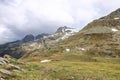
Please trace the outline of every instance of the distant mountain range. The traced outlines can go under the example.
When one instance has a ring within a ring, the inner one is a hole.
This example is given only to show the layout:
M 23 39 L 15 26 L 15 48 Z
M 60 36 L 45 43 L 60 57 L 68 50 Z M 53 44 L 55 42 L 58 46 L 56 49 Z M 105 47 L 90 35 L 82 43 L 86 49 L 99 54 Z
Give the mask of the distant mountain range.
M 86 26 L 80 31 L 79 32 L 75 29 L 74 28 L 66 27 L 66 26 L 58 28 L 56 32 L 52 34 L 45 34 L 45 33 L 37 35 L 36 37 L 31 34 L 27 35 L 21 40 L 16 41 L 7 43 L 2 45 L 0 45 L 0 56 L 9 55 L 16 58 L 21 58 L 31 55 L 35 55 L 34 53 L 43 53 L 49 55 L 47 54 L 60 53 L 58 52 L 64 53 L 65 49 L 66 51 L 70 51 L 74 53 L 85 53 L 94 55 L 107 56 L 116 57 L 120 57 L 120 9 L 117 9 L 117 10 L 113 12 L 106 16 L 105 16 L 93 21 Z M 37 55 L 39 54 L 35 54 Z
M 35 36 L 31 34 L 26 35 L 23 39 L 11 42 L 5 43 L 7 44 L 0 45 L 0 56 L 2 56 L 6 55 L 6 54 L 11 56 L 15 58 L 19 58 L 23 56 L 24 54 L 29 52 L 32 51 L 33 51 L 40 48 L 44 47 L 48 48 L 55 43 L 65 39 L 68 38 L 68 37 L 73 35 L 78 32 L 76 29 L 64 26 L 65 27 L 62 27 L 58 28 L 56 32 L 52 34 L 47 34 L 45 33 L 39 34 L 36 36 Z

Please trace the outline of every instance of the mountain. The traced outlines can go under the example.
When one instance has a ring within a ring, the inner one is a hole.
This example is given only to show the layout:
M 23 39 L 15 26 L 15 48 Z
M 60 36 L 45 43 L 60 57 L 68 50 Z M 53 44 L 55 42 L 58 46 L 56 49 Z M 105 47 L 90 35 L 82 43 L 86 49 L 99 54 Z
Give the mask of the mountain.
M 32 34 L 28 34 L 30 35 L 27 35 L 22 39 L 23 43 L 27 42 L 34 41 L 34 36 Z
M 104 56 L 119 57 L 120 57 L 120 9 L 117 9 L 117 10 L 113 12 L 108 15 L 96 20 L 95 20 L 91 22 L 83 28 L 80 32 L 75 35 L 71 37 L 70 37 L 60 44 L 64 44 L 72 50 L 75 50 L 79 52 L 91 54 Z
M 74 28 L 70 28 L 70 27 L 65 26 L 63 27 L 59 27 L 56 32 L 57 33 L 74 33 L 79 31 Z
M 32 47 L 33 45 L 36 46 L 37 44 L 38 36 L 39 35 L 35 36 L 31 34 L 27 34 L 29 35 L 26 35 L 23 39 L 11 42 L 5 43 L 7 44 L 0 45 L 0 56 L 5 56 L 3 55 L 7 54 L 15 58 L 19 58 L 23 56 L 26 52 L 25 49 L 27 46 Z M 40 42 L 41 40 L 44 36 L 48 36 L 50 34 L 38 34 L 42 36 L 40 37 L 39 38 Z
M 120 56 L 119 52 L 120 54 L 120 9 L 117 9 L 117 10 L 113 12 L 108 15 L 95 20 L 91 22 L 87 25 L 81 30 L 78 32 L 76 29 L 65 26 L 61 27 L 58 28 L 56 32 L 50 35 L 48 34 L 38 34 L 36 37 L 31 34 L 27 35 L 21 40 L 20 40 L 13 42 L 7 43 L 3 45 L 0 45 L 0 55 L 2 56 L 6 54 L 13 56 L 11 57 L 19 58 L 25 56 L 24 54 L 26 54 L 27 57 L 29 53 L 30 54 L 33 53 L 37 51 L 38 52 L 44 53 L 46 52 L 42 52 L 48 50 L 54 50 L 58 52 L 60 51 L 64 52 L 65 49 L 71 49 L 68 51 L 73 51 L 80 53 L 90 53 L 94 55 L 109 56 L 114 57 L 118 57 Z M 40 50 L 44 50 L 42 51 Z
M 116 19 L 114 20 L 120 19 L 120 8 L 118 8 L 118 9 L 114 11 L 108 15 L 101 18 L 102 19 Z
M 61 40 L 63 40 L 73 35 L 78 32 L 76 29 L 64 26 L 65 27 L 59 27 L 55 33 L 50 35 L 44 39 L 48 40 L 46 39 L 48 39 L 53 41 L 54 39 L 56 43 L 57 42 Z
M 69 27 L 63 26 L 65 27 L 60 27 L 59 30 L 58 28 L 56 32 L 50 35 L 48 34 L 44 34 L 46 33 L 39 34 L 36 36 L 35 36 L 31 34 L 26 35 L 22 40 L 18 40 L 13 42 L 5 43 L 7 44 L 0 45 L 0 56 L 4 56 L 6 54 L 11 56 L 15 58 L 20 58 L 24 55 L 26 54 L 28 55 L 30 53 L 43 48 L 48 48 L 46 49 L 53 47 L 55 47 L 55 43 L 56 43 L 69 37 L 70 36 L 74 35 L 77 31 L 78 30 Z
M 38 34 L 37 36 L 33 36 L 32 34 L 27 35 L 21 40 L 19 40 L 12 42 L 7 43 L 3 45 L 0 45 L 0 55 L 3 57 L 0 57 L 0 79 L 3 80 L 55 80 L 119 80 L 120 74 L 120 25 L 120 21 L 119 17 L 120 13 L 120 9 L 117 9 L 117 10 L 113 12 L 108 15 L 98 19 L 91 22 L 78 32 L 77 30 L 73 28 L 67 27 L 66 26 L 58 28 L 56 32 L 50 35 L 48 34 Z

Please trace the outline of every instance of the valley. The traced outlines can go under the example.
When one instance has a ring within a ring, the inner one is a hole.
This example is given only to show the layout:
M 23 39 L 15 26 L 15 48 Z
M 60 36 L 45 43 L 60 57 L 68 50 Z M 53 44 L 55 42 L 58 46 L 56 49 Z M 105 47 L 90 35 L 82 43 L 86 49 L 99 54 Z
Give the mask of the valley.
M 58 28 L 56 32 L 52 34 L 40 34 L 36 37 L 30 34 L 26 36 L 21 40 L 16 41 L 7 43 L 2 45 L 0 45 L 0 79 L 3 80 L 120 80 L 120 9 L 117 9 L 117 10 L 111 13 L 106 16 L 93 21 L 84 27 L 82 30 L 78 31 L 76 29 L 65 26 Z

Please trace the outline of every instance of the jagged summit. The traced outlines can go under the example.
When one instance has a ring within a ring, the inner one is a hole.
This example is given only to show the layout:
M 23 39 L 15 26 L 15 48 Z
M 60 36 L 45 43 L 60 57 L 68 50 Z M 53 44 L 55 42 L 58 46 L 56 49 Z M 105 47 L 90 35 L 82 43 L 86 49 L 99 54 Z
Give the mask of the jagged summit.
M 42 34 L 37 34 L 39 35 L 35 36 L 31 34 L 26 35 L 22 40 L 23 43 L 37 41 L 35 40 L 40 40 L 46 36 L 50 35 L 46 33 L 40 33 Z
M 35 37 L 34 39 L 34 35 L 30 34 L 26 35 L 22 40 L 23 42 L 27 42 L 34 41 Z
M 61 33 L 62 32 L 63 34 L 68 27 L 66 26 L 62 27 L 59 27 L 56 32 L 57 33 Z
M 62 33 L 67 32 L 67 29 L 72 29 L 72 28 L 65 26 L 63 27 L 59 27 L 56 32 L 57 33 Z
M 32 51 L 37 50 L 44 47 L 46 48 L 50 48 L 55 46 L 54 42 L 55 43 L 57 43 L 57 42 L 65 39 L 73 35 L 77 32 L 79 32 L 73 28 L 68 27 L 64 26 L 65 27 L 60 27 L 59 30 L 58 28 L 56 32 L 50 35 L 45 33 L 39 34 L 36 36 L 35 36 L 31 34 L 26 35 L 23 39 L 18 41 L 10 42 L 8 44 L 0 45 L 0 56 L 5 56 L 3 55 L 7 54 L 13 57 L 18 58 L 22 57 L 26 52 L 26 54 Z
M 74 28 L 70 28 L 72 27 L 63 26 L 65 27 L 59 27 L 56 32 L 57 33 L 65 33 L 65 32 L 69 33 L 74 32 L 79 32 Z
M 39 43 L 44 36 L 48 36 L 50 34 L 41 33 L 43 34 L 38 34 L 40 35 L 35 36 L 31 34 L 26 35 L 23 39 L 11 42 L 5 43 L 7 44 L 0 45 L 0 56 L 5 56 L 3 55 L 7 54 L 15 58 L 20 58 L 21 57 L 26 53 L 27 53 L 28 48 L 30 50 L 37 49 L 41 46 L 38 46 L 42 43 Z
M 58 41 L 63 40 L 77 33 L 79 31 L 74 28 L 69 27 L 65 26 L 63 27 L 59 27 L 55 33 L 51 35 L 50 34 L 47 38 L 51 40 L 55 40 L 55 42 Z

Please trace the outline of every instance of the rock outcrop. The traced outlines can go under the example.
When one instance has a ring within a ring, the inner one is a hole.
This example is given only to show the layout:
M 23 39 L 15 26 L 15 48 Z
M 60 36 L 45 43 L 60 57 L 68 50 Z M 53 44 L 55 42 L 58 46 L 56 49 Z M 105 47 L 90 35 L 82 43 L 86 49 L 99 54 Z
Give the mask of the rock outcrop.
M 5 58 L 1 58 L 0 56 L 0 63 L 3 63 L 1 64 L 0 65 L 0 80 L 7 80 L 13 78 L 19 77 L 18 73 L 17 75 L 18 70 L 19 72 L 23 72 L 26 71 L 17 65 L 12 64 L 14 63 L 18 64 L 19 62 L 18 63 L 15 59 L 11 58 L 11 60 L 9 56 L 9 59 Z M 16 74 L 15 72 L 16 71 Z

